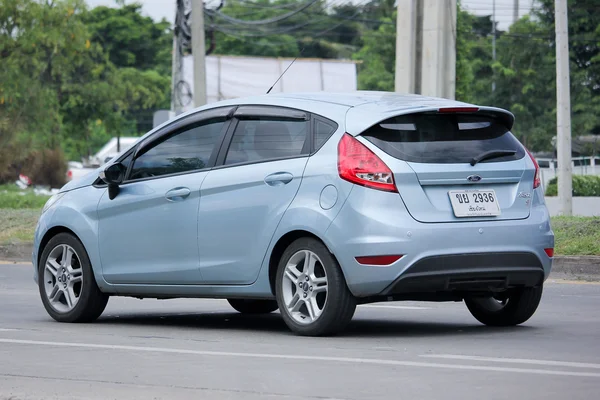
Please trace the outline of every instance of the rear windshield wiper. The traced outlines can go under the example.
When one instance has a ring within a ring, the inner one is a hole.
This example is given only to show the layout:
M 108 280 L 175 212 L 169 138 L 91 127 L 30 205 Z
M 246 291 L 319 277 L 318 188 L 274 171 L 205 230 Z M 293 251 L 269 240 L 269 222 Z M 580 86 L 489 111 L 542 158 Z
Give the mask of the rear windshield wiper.
M 518 152 L 515 150 L 492 150 L 483 153 L 477 156 L 472 158 L 470 162 L 471 166 L 473 166 L 478 163 L 484 160 L 506 156 L 514 155 Z

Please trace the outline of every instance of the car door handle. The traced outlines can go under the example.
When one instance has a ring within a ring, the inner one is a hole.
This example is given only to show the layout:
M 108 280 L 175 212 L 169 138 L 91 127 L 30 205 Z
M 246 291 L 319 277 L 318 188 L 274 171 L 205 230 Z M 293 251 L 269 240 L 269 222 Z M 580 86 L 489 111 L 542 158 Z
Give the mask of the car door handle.
M 165 194 L 165 197 L 170 201 L 181 201 L 188 197 L 191 192 L 189 188 L 183 187 L 178 187 L 170 190 Z
M 293 177 L 294 176 L 290 173 L 286 172 L 278 172 L 269 175 L 265 177 L 264 182 L 265 180 L 265 183 L 271 186 L 277 186 L 281 185 L 286 184 L 292 181 Z

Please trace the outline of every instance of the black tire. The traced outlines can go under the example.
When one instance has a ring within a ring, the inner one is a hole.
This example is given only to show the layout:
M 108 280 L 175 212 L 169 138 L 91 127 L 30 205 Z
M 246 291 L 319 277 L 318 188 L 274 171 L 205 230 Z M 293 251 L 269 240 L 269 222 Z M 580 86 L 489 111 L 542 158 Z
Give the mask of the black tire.
M 279 261 L 276 277 L 276 298 L 279 305 L 280 312 L 287 326 L 296 334 L 304 336 L 321 336 L 334 335 L 344 330 L 353 317 L 356 307 L 356 299 L 349 290 L 339 264 L 323 243 L 313 238 L 299 238 L 287 247 Z M 309 250 L 315 253 L 321 261 L 322 266 L 326 273 L 327 279 L 327 297 L 321 315 L 313 322 L 306 324 L 302 324 L 294 320 L 286 306 L 282 290 L 284 273 L 286 265 L 293 255 L 302 250 Z
M 276 301 L 272 300 L 246 299 L 228 299 L 229 304 L 237 311 L 243 314 L 267 314 L 277 310 L 278 309 L 278 305 Z
M 59 233 L 50 240 L 43 250 L 38 268 L 38 286 L 43 305 L 50 316 L 57 321 L 74 323 L 91 322 L 97 319 L 103 312 L 107 304 L 109 296 L 101 292 L 97 285 L 88 255 L 84 247 L 76 237 L 68 233 Z M 80 266 L 83 272 L 79 298 L 76 305 L 69 311 L 65 312 L 60 312 L 53 308 L 48 299 L 45 290 L 44 271 L 47 260 L 52 250 L 63 244 L 70 246 L 75 252 L 80 263 Z
M 542 297 L 543 287 L 533 287 L 516 289 L 506 297 L 507 302 L 503 305 L 495 299 L 490 297 L 486 298 L 477 297 L 469 298 L 465 298 L 465 304 L 473 316 L 480 322 L 489 326 L 513 326 L 521 324 L 531 318 L 537 309 Z

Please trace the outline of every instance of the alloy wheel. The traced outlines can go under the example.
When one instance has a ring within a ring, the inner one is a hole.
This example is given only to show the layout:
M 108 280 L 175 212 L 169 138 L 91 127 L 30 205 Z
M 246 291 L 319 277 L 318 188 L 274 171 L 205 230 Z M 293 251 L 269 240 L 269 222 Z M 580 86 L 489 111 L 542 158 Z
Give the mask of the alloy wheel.
M 283 277 L 282 293 L 286 308 L 287 313 L 297 322 L 301 324 L 310 324 L 317 320 L 322 314 L 327 302 L 328 284 L 327 275 L 321 259 L 313 252 L 309 250 L 301 250 L 292 255 L 286 265 Z
M 73 248 L 66 244 L 61 244 L 52 249 L 46 260 L 43 277 L 45 293 L 51 307 L 58 312 L 63 313 L 70 312 L 77 304 L 81 295 L 83 282 L 83 271 L 79 257 Z

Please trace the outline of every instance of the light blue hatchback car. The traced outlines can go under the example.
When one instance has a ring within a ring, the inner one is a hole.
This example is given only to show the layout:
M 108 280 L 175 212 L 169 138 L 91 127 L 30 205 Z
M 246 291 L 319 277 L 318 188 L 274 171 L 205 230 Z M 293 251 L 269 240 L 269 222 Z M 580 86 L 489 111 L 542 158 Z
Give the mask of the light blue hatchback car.
M 472 315 L 483 324 L 501 326 L 522 324 L 535 313 L 552 264 L 554 237 L 535 159 L 511 132 L 515 117 L 508 111 L 436 98 L 376 92 L 276 94 L 218 102 L 191 111 L 158 126 L 97 171 L 66 185 L 45 205 L 36 230 L 33 263 L 43 305 L 53 319 L 66 322 L 93 321 L 101 315 L 110 296 L 130 296 L 140 298 L 225 298 L 239 313 L 269 313 L 278 309 L 291 331 L 304 335 L 327 335 L 342 331 L 352 318 L 357 304 L 395 300 L 464 301 Z

